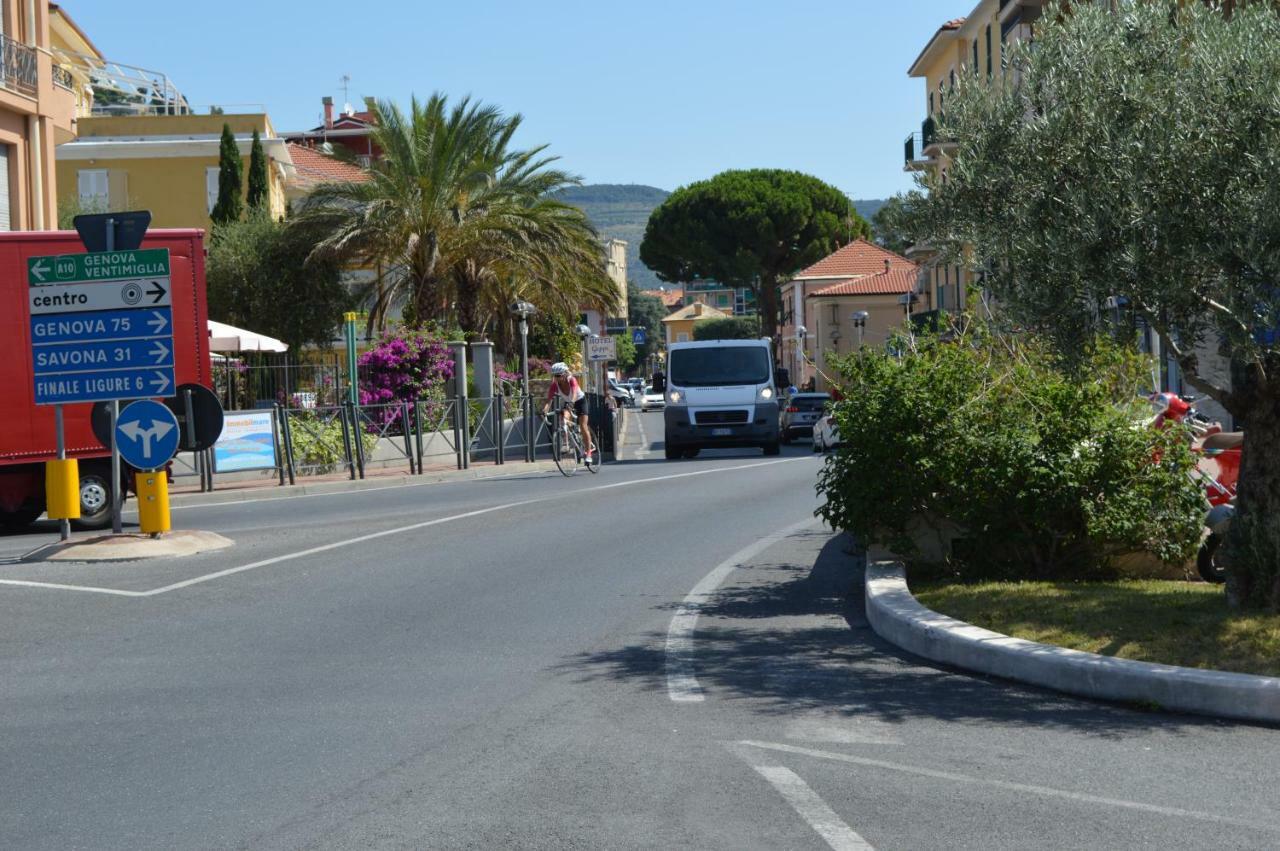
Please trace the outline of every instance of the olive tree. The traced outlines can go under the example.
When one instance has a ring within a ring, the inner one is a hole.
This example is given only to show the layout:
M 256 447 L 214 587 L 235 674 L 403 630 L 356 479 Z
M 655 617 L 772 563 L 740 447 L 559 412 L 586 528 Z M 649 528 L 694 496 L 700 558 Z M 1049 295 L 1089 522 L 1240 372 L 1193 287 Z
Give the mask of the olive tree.
M 1182 366 L 1186 381 L 1247 425 L 1236 520 L 1226 547 L 1231 567 L 1228 591 L 1232 603 L 1280 608 L 1280 266 L 1280 21 L 1270 3 L 1221 5 L 1155 0 L 1106 8 L 1083 4 L 1049 4 L 1033 45 L 1013 46 L 1004 77 L 993 84 L 963 74 L 938 132 L 953 145 L 945 173 L 923 178 L 930 195 L 918 207 L 924 234 L 949 257 L 986 273 L 986 284 L 1020 324 L 1044 330 L 1067 352 L 1084 353 L 1112 297 L 1123 297 Z M 1215 353 L 1231 363 L 1231 381 L 1218 379 L 1206 360 Z

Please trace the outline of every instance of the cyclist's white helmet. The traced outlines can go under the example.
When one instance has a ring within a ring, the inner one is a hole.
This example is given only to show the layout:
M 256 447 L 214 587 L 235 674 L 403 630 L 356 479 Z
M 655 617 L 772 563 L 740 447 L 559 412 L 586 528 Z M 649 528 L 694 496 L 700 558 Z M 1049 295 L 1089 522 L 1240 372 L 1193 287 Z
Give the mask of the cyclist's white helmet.
M 570 371 L 568 366 L 563 362 L 556 362 L 550 367 L 550 371 L 553 376 L 561 376 L 568 375 Z

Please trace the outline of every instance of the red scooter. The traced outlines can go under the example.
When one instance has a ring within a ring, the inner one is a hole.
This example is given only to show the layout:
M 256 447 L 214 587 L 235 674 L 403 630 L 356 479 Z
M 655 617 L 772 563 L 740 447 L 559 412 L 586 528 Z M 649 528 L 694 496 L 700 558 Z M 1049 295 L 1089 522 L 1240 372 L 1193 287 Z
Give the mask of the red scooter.
M 1193 434 L 1192 448 L 1198 459 L 1193 479 L 1204 491 L 1209 506 L 1204 523 L 1208 531 L 1197 556 L 1197 571 L 1206 582 L 1219 583 L 1225 582 L 1226 568 L 1218 552 L 1234 516 L 1237 486 L 1242 456 L 1244 432 L 1223 432 L 1220 425 L 1200 415 L 1192 405 L 1193 399 L 1166 392 L 1154 394 L 1147 399 L 1157 411 L 1150 425 L 1160 429 L 1166 422 L 1181 422 L 1189 426 Z

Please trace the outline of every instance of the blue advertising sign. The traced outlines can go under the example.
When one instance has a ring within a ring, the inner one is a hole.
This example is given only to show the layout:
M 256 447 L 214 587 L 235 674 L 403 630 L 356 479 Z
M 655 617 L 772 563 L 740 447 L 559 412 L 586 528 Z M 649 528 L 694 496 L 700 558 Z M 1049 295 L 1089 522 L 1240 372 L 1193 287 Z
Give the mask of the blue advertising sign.
M 170 395 L 176 384 L 168 249 L 150 249 L 29 258 L 29 301 L 35 404 L 44 405 Z
M 641 328 L 637 328 L 632 330 L 632 341 L 635 346 L 643 346 L 646 342 L 647 338 L 645 330 Z
M 165 405 L 149 400 L 139 400 L 131 403 L 123 409 L 116 426 L 116 438 L 121 458 L 138 470 L 153 470 L 164 466 L 177 452 L 180 435 L 177 421 L 173 413 Z

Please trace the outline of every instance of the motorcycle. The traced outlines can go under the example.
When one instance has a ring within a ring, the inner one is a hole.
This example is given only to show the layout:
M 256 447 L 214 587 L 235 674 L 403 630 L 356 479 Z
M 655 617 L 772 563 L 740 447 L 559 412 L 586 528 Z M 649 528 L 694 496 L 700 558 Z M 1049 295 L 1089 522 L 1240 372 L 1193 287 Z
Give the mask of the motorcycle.
M 1194 397 L 1182 397 L 1168 392 L 1152 394 L 1148 399 L 1157 412 L 1149 425 L 1159 429 L 1169 422 L 1185 423 L 1193 433 L 1192 451 L 1197 455 L 1197 466 L 1192 478 L 1203 490 L 1209 507 L 1203 522 L 1208 532 L 1197 555 L 1197 572 L 1206 582 L 1217 583 L 1226 582 L 1226 564 L 1220 553 L 1220 547 L 1234 518 L 1236 495 L 1244 438 L 1243 432 L 1224 432 L 1219 424 L 1204 417 L 1193 407 Z

